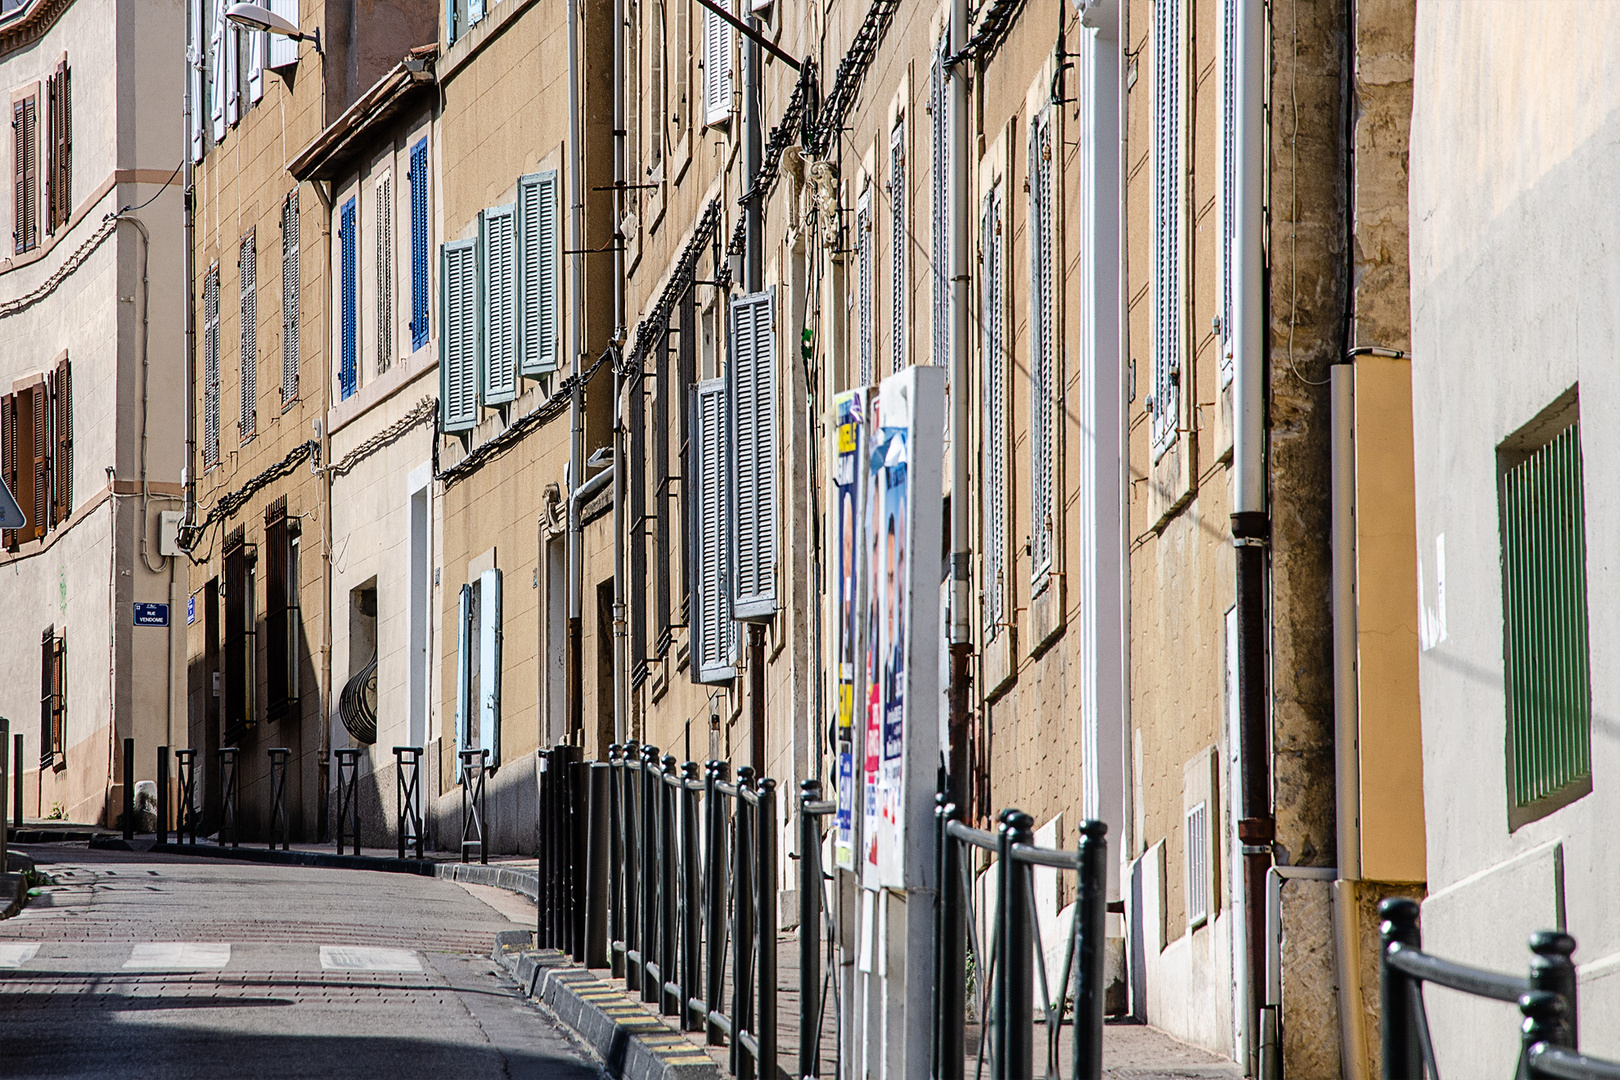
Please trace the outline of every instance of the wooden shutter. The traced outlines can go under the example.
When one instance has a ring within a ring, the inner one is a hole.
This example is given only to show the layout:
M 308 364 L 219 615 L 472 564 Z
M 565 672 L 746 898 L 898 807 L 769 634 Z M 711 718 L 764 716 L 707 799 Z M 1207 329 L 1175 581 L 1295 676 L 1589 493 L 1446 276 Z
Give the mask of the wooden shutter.
M 289 539 L 287 528 L 286 496 L 282 496 L 265 511 L 265 542 L 267 550 L 266 575 L 266 610 L 269 718 L 273 721 L 278 719 L 287 711 L 290 694 L 288 674 L 289 667 L 288 608 L 288 569 Z
M 358 390 L 357 320 L 357 269 L 356 265 L 357 245 L 356 200 L 352 197 L 341 207 L 339 220 L 340 354 L 339 384 L 340 400 L 345 400 Z
M 207 79 L 209 86 L 209 103 L 212 140 L 216 145 L 224 141 L 228 129 L 226 121 L 226 86 L 229 76 L 226 58 L 226 35 L 224 18 L 225 0 L 210 0 L 212 14 L 207 63 Z
M 1002 268 L 1003 237 L 999 183 L 985 196 L 981 220 L 981 247 L 980 262 L 982 361 L 985 374 L 982 488 L 981 496 L 984 604 L 983 608 L 985 642 L 994 641 L 1007 621 L 1005 598 L 1008 581 L 1007 566 L 1007 365 L 1003 339 L 1004 311 Z
M 13 105 L 14 159 L 15 170 L 13 215 L 15 251 L 20 254 L 34 249 L 38 245 L 39 229 L 39 211 L 38 162 L 39 142 L 37 126 L 38 98 L 30 95 Z
M 394 211 L 391 175 L 384 175 L 376 185 L 375 198 L 376 225 L 375 236 L 377 374 L 385 373 L 391 365 L 394 348 L 393 299 L 393 227 Z
M 1031 578 L 1038 583 L 1053 566 L 1056 523 L 1056 405 L 1058 386 L 1055 358 L 1053 241 L 1055 228 L 1051 114 L 1048 108 L 1031 124 L 1028 150 L 1030 290 L 1031 494 Z
M 269 35 L 267 66 L 274 71 L 297 65 L 298 60 L 298 49 L 299 43 L 291 38 L 280 35 Z M 270 0 L 269 6 L 271 10 L 295 26 L 301 26 L 299 7 L 299 0 Z
M 477 242 L 470 239 L 443 245 L 441 249 L 441 406 L 444 430 L 448 432 L 468 430 L 476 423 L 478 409 L 478 357 L 480 338 L 478 322 Z
M 864 387 L 872 384 L 874 375 L 874 299 L 871 190 L 868 186 L 858 198 L 856 218 L 857 308 L 858 356 L 859 360 L 858 385 Z
M 205 469 L 219 463 L 220 389 L 220 353 L 219 270 L 217 262 L 209 270 L 205 278 L 204 294 L 203 451 Z
M 704 14 L 704 47 L 703 52 L 705 123 L 712 124 L 728 120 L 732 108 L 732 68 L 733 38 L 732 27 L 706 7 Z M 718 0 L 728 12 L 735 13 L 735 4 L 729 0 Z
M 776 611 L 777 514 L 776 426 L 777 408 L 773 294 L 768 290 L 739 297 L 731 301 L 729 334 L 732 354 L 728 372 L 733 477 L 731 506 L 735 508 L 735 524 L 728 522 L 732 543 L 733 588 L 732 597 L 734 617 L 741 619 L 769 618 Z
M 693 498 L 693 561 L 690 569 L 692 598 L 691 631 L 691 668 L 695 683 L 728 682 L 736 672 L 737 634 L 732 612 L 727 535 L 729 519 L 727 482 L 728 451 L 724 380 L 716 379 L 698 383 L 694 391 L 691 462 L 694 473 Z
M 1152 22 L 1154 57 L 1153 162 L 1153 209 L 1154 367 L 1153 396 L 1149 404 L 1152 450 L 1156 460 L 1176 439 L 1180 407 L 1181 245 L 1181 168 L 1180 139 L 1181 63 L 1180 0 L 1154 0 Z
M 898 372 L 907 365 L 907 254 L 909 230 L 905 161 L 904 124 L 903 118 L 891 131 L 890 148 L 891 248 L 891 372 Z
M 242 241 L 239 251 L 240 330 L 240 396 L 239 441 L 246 441 L 256 433 L 257 369 L 256 248 L 254 236 L 251 231 Z
M 20 508 L 26 513 L 26 506 L 19 492 L 18 457 L 18 424 L 16 395 L 11 394 L 0 395 L 0 477 L 16 499 Z M 2 530 L 0 534 L 0 546 L 15 551 L 19 540 L 19 530 Z
M 516 397 L 516 370 L 515 209 L 513 203 L 483 211 L 480 223 L 484 301 L 481 305 L 484 317 L 483 367 L 483 400 L 488 406 L 511 402 Z
M 490 751 L 490 765 L 500 765 L 501 683 L 502 657 L 502 571 L 493 568 L 481 572 L 479 583 L 479 748 Z
M 50 491 L 51 457 L 50 427 L 51 413 L 46 382 L 40 379 L 27 392 L 32 419 L 31 434 L 32 444 L 32 508 L 30 525 L 24 532 L 26 537 L 40 539 L 46 535 L 51 507 Z
M 59 172 L 58 157 L 60 146 L 58 131 L 62 119 L 60 101 L 61 76 L 65 61 L 46 80 L 46 95 L 47 128 L 45 138 L 46 162 L 46 233 L 52 235 L 56 231 L 59 219 L 59 198 L 57 186 Z
M 1236 106 L 1237 74 L 1236 56 L 1239 0 L 1221 0 L 1221 55 L 1222 61 L 1221 100 L 1222 141 L 1221 152 L 1220 263 L 1218 271 L 1221 301 L 1219 384 L 1223 390 L 1230 384 L 1234 375 L 1232 345 L 1234 283 L 1233 276 L 1234 232 L 1236 214 L 1237 112 Z
M 933 305 L 932 320 L 933 364 L 943 366 L 949 363 L 950 335 L 950 315 L 951 165 L 949 117 L 950 95 L 946 64 L 948 52 L 948 36 L 942 36 L 932 58 L 930 80 L 930 101 L 932 149 L 932 219 L 933 263 L 932 283 Z
M 536 376 L 558 369 L 558 284 L 559 280 L 558 207 L 558 174 L 553 170 L 520 178 L 518 193 L 517 239 L 519 252 L 517 264 L 519 363 L 520 373 L 526 376 Z
M 284 202 L 282 210 L 282 370 L 281 395 L 283 407 L 297 399 L 300 359 L 300 323 L 301 289 L 299 211 L 297 193 L 293 191 Z
M 41 726 L 40 730 L 41 762 L 42 766 L 51 764 L 56 744 L 53 734 L 56 696 L 56 660 L 54 627 L 48 627 L 41 634 L 41 657 L 40 710 Z
M 412 311 L 410 326 L 413 350 L 425 346 L 429 338 L 429 286 L 428 181 L 427 140 L 424 136 L 411 150 L 408 178 L 410 182 Z
M 54 409 L 53 426 L 53 523 L 67 520 L 71 515 L 74 507 L 72 495 L 74 454 L 73 449 L 73 407 L 71 366 L 68 357 L 63 357 L 58 363 L 52 377 L 51 397 Z
M 224 718 L 225 738 L 229 741 L 245 722 L 247 657 L 246 652 L 246 586 L 247 582 L 245 545 L 242 529 L 237 529 L 227 537 L 223 549 L 224 579 Z

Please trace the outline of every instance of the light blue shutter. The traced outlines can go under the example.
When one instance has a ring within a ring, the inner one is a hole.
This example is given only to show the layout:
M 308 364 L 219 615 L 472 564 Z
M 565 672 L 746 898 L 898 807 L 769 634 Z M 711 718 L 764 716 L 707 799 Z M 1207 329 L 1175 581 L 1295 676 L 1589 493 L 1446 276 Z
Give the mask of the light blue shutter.
M 408 176 L 410 187 L 410 200 L 412 311 L 410 327 L 413 350 L 425 347 L 429 338 L 429 251 L 427 185 L 428 181 L 427 142 L 425 136 L 412 147 Z
M 691 665 L 695 682 L 716 683 L 729 681 L 736 673 L 737 633 L 732 611 L 727 534 L 728 516 L 727 477 L 729 456 L 727 444 L 726 381 L 715 379 L 698 383 L 694 389 L 690 463 L 696 474 L 693 489 L 693 556 L 690 587 L 693 598 L 690 635 Z
M 243 46 L 247 59 L 249 97 L 251 102 L 257 102 L 262 99 L 264 90 L 264 64 L 268 50 L 267 33 L 262 31 L 244 31 Z
M 468 747 L 468 722 L 470 717 L 469 698 L 471 689 L 469 639 L 472 586 L 464 583 L 460 589 L 458 607 L 457 657 L 455 711 L 455 746 L 457 751 Z
M 281 35 L 269 35 L 268 67 L 277 70 L 296 65 L 298 61 L 298 52 L 299 42 Z M 301 26 L 299 10 L 299 0 L 271 0 L 270 9 L 295 26 Z
M 356 200 L 352 197 L 341 207 L 339 232 L 340 254 L 340 363 L 339 380 L 340 400 L 345 400 L 354 394 L 358 385 L 357 341 L 357 275 L 356 261 L 357 249 Z
M 500 759 L 502 608 L 502 577 L 499 568 L 482 571 L 479 584 L 479 681 L 480 697 L 479 748 L 490 751 L 489 764 L 498 766 Z
M 898 372 L 907 365 L 907 253 L 909 230 L 907 181 L 905 166 L 904 123 L 903 119 L 892 129 L 890 148 L 891 248 L 891 372 Z
M 777 408 L 773 295 L 769 290 L 738 297 L 731 302 L 729 332 L 731 352 L 729 396 L 733 476 L 731 492 L 736 524 L 728 529 L 732 543 L 732 604 L 735 619 L 770 618 L 776 609 L 777 518 L 776 431 Z
M 1179 414 L 1179 360 L 1181 301 L 1180 260 L 1181 192 L 1180 177 L 1180 0 L 1154 0 L 1152 19 L 1155 75 L 1153 117 L 1153 353 L 1154 373 L 1152 398 L 1149 404 L 1152 452 L 1155 460 L 1175 441 Z
M 931 66 L 930 93 L 932 152 L 933 328 L 933 364 L 942 366 L 948 364 L 950 344 L 950 220 L 951 164 L 949 119 L 950 97 L 946 63 L 948 51 L 948 36 L 942 36 L 935 50 Z
M 516 397 L 515 224 L 514 204 L 484 210 L 480 223 L 484 298 L 483 399 L 486 406 L 509 403 Z
M 227 74 L 224 11 L 225 0 L 211 0 L 210 30 L 206 72 L 209 89 L 209 108 L 212 141 L 217 144 L 224 140 L 227 128 L 225 107 Z
M 243 111 L 240 98 L 242 54 L 242 30 L 227 21 L 224 25 L 224 64 L 223 69 L 226 82 L 226 120 L 231 127 L 239 121 Z
M 457 12 L 458 0 L 445 0 L 445 36 L 447 45 L 453 44 L 460 37 L 460 29 L 457 18 Z
M 554 170 L 522 177 L 519 182 L 517 208 L 517 263 L 519 371 L 524 376 L 536 376 L 558 369 L 558 174 Z
M 981 301 L 982 363 L 985 374 L 982 488 L 981 502 L 984 562 L 983 583 L 984 592 L 983 611 L 985 641 L 994 641 L 1006 620 L 1005 599 L 1007 580 L 1007 532 L 1006 481 L 1007 437 L 1006 360 L 1002 337 L 1004 310 L 1002 274 L 1002 231 L 1000 215 L 1000 189 L 998 184 L 985 196 L 981 222 Z
M 467 0 L 467 8 L 468 12 L 467 25 L 469 29 L 483 20 L 486 10 L 486 0 Z
M 477 392 L 479 343 L 477 269 L 477 243 L 470 239 L 444 245 L 441 249 L 441 322 L 440 345 L 441 404 L 444 431 L 451 432 L 468 430 L 476 424 L 478 404 Z
M 1031 581 L 1040 582 L 1053 564 L 1055 531 L 1056 401 L 1058 385 L 1055 369 L 1055 328 L 1053 242 L 1055 232 L 1051 116 L 1049 108 L 1031 124 L 1028 149 L 1030 288 L 1030 374 L 1032 515 L 1031 524 Z
M 202 158 L 204 145 L 207 83 L 206 74 L 206 35 L 208 4 L 203 0 L 189 0 L 187 64 L 188 72 L 188 91 L 190 98 L 190 129 L 188 133 L 191 159 L 194 163 Z

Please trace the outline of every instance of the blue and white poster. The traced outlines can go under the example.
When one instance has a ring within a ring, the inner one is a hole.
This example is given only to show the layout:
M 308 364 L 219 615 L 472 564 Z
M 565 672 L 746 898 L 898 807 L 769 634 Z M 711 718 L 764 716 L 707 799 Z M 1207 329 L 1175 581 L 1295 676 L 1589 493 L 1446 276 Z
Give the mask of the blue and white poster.
M 836 713 L 834 739 L 837 778 L 834 859 L 837 868 L 855 869 L 855 811 L 860 784 L 856 764 L 856 706 L 862 655 L 860 614 L 863 609 L 861 498 L 865 471 L 863 457 L 866 391 L 856 390 L 836 395 L 833 404 L 833 465 L 829 473 L 833 557 L 835 568 L 832 638 L 834 660 Z

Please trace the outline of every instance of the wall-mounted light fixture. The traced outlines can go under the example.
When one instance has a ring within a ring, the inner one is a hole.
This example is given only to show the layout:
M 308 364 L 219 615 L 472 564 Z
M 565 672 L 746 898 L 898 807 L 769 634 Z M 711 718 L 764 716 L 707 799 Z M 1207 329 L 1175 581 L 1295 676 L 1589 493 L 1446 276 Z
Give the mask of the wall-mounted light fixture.
M 295 41 L 312 41 L 317 55 L 324 57 L 319 27 L 308 33 L 300 31 L 299 27 L 262 5 L 251 3 L 233 3 L 226 10 L 225 17 L 228 22 L 251 31 L 262 31 L 288 38 Z

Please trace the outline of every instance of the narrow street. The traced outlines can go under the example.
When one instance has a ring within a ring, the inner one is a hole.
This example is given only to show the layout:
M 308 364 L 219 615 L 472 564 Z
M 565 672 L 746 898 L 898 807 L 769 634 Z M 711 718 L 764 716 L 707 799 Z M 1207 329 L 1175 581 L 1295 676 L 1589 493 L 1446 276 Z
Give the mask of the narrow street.
M 223 861 L 102 852 L 67 846 L 31 848 L 39 869 L 57 881 L 15 917 L 0 923 L 0 1077 L 277 1077 L 375 1076 L 396 1080 L 454 1075 L 570 1080 L 601 1075 L 560 1029 L 529 1003 L 488 959 L 495 932 L 525 926 L 534 908 L 500 890 L 411 875 L 246 865 Z

